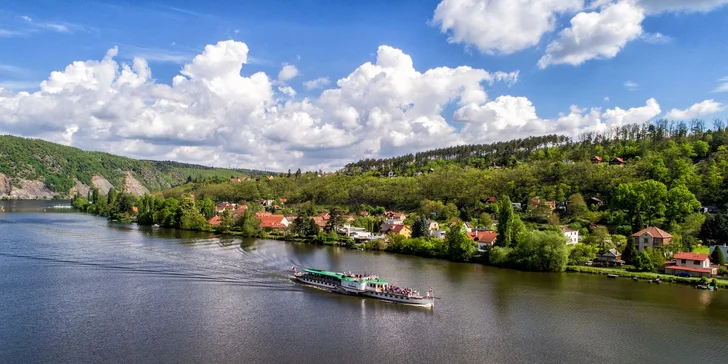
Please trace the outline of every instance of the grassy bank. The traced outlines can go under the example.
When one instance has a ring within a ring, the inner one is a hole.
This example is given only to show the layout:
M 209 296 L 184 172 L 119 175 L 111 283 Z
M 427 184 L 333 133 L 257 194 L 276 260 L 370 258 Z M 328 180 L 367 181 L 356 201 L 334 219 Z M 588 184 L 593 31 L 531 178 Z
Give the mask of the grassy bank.
M 623 269 L 613 268 L 606 268 L 582 266 L 577 266 L 569 265 L 566 270 L 568 272 L 573 272 L 605 275 L 610 274 L 614 274 L 622 277 L 626 277 L 630 278 L 635 277 L 646 280 L 660 278 L 662 281 L 667 282 L 693 285 L 705 283 L 703 280 L 701 283 L 701 278 L 691 277 L 681 277 L 670 275 L 646 272 L 634 272 Z M 715 279 L 719 288 L 728 288 L 728 280 L 720 279 Z

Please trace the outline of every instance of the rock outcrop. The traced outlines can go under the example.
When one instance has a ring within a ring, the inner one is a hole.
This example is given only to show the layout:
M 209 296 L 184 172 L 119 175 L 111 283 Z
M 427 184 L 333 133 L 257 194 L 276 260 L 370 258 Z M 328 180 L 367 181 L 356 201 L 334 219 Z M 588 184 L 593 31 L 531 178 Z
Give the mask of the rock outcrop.
M 69 194 L 72 197 L 76 195 L 77 193 L 83 197 L 87 197 L 89 192 L 91 189 L 90 187 L 84 184 L 77 180 L 76 181 L 76 185 L 70 189 Z
M 133 176 L 131 172 L 127 172 L 126 174 L 124 186 L 123 191 L 127 193 L 138 195 L 143 195 L 150 192 L 150 191 L 135 178 Z
M 0 198 L 6 197 L 10 196 L 12 186 L 10 181 L 5 174 L 0 173 Z
M 54 197 L 55 193 L 50 190 L 45 186 L 43 182 L 36 180 L 20 180 L 21 185 L 20 189 L 11 186 L 10 198 L 17 199 L 50 199 Z
M 92 185 L 96 188 L 98 189 L 101 194 L 107 194 L 110 189 L 114 187 L 111 183 L 102 176 L 97 175 L 93 175 L 95 176 L 92 176 Z

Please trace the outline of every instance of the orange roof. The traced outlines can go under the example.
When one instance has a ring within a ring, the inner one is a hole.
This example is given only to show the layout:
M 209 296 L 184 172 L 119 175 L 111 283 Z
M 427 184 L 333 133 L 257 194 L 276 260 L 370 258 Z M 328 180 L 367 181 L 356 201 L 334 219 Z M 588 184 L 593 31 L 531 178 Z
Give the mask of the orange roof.
M 282 222 L 285 217 L 282 215 L 276 215 L 269 214 L 265 215 L 261 215 L 257 217 L 260 221 L 260 227 L 265 228 L 284 228 L 287 226 Z
M 399 233 L 404 229 L 405 225 L 397 224 L 399 225 L 395 225 L 391 226 L 390 231 L 395 233 Z
M 656 227 L 652 226 L 650 226 L 632 235 L 633 237 L 637 237 L 641 236 L 646 233 L 654 238 L 672 238 L 672 235 Z
M 214 216 L 208 220 L 208 224 L 215 226 L 219 225 L 221 221 L 219 220 L 221 220 L 220 216 Z
M 665 269 L 679 270 L 686 271 L 696 272 L 707 273 L 712 273 L 714 269 L 710 268 L 703 268 L 687 267 L 674 265 L 672 266 L 665 267 Z
M 489 231 L 477 231 L 479 232 L 474 232 L 468 233 L 468 236 L 472 239 L 477 242 L 481 242 L 491 244 L 496 240 L 498 234 L 497 232 Z
M 685 252 L 678 252 L 680 253 L 675 254 L 674 258 L 677 259 L 695 260 L 700 261 L 704 261 L 710 257 L 708 254 L 691 253 Z

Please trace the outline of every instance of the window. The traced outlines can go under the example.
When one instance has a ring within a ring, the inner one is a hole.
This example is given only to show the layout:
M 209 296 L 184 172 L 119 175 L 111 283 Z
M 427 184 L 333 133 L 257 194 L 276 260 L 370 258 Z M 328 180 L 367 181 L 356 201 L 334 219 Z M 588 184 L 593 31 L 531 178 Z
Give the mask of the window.
M 648 244 L 648 238 L 643 238 L 643 244 Z
M 681 263 L 684 264 L 686 264 L 686 259 L 681 259 Z
M 700 265 L 700 262 L 696 260 L 694 262 L 695 265 Z

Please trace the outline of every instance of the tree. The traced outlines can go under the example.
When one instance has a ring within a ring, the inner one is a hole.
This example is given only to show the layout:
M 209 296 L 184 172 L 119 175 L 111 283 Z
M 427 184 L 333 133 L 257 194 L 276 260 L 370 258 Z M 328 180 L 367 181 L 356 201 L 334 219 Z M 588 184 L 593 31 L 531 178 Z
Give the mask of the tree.
M 622 260 L 623 260 L 628 264 L 634 264 L 635 260 L 636 259 L 638 255 L 638 251 L 635 246 L 634 241 L 633 239 L 629 239 L 622 253 Z
M 414 221 L 412 228 L 412 233 L 411 238 L 417 238 L 421 237 L 424 238 L 429 238 L 429 221 L 425 215 L 419 215 Z
M 229 233 L 233 227 L 234 226 L 234 222 L 230 213 L 228 209 L 224 209 L 221 215 L 221 218 L 220 223 L 218 226 L 219 231 L 223 233 Z
M 202 230 L 206 224 L 206 220 L 197 207 L 194 199 L 188 196 L 183 198 L 179 205 L 176 215 L 179 223 L 179 228 L 187 230 Z
M 684 220 L 684 218 L 690 214 L 699 210 L 701 206 L 700 202 L 696 198 L 694 194 L 684 185 L 679 185 L 669 190 L 667 194 L 666 215 L 668 221 L 673 221 L 680 222 Z
M 209 198 L 206 198 L 201 201 L 200 200 L 199 207 L 200 213 L 208 220 L 214 216 L 216 215 L 216 207 L 213 201 Z
M 108 192 L 107 197 L 107 204 L 109 205 L 113 204 L 116 200 L 117 193 L 116 192 L 115 188 L 111 187 Z
M 711 254 L 711 262 L 718 265 L 722 267 L 722 266 L 726 264 L 726 259 L 722 251 L 719 246 L 715 246 L 713 251 Z
M 450 255 L 450 259 L 456 261 L 461 261 L 470 258 L 476 249 L 475 245 L 468 237 L 462 223 L 458 223 L 450 227 L 446 235 L 446 241 Z
M 702 226 L 699 234 L 699 238 L 706 242 L 710 242 L 716 244 L 724 244 L 728 242 L 728 215 L 724 214 L 717 214 L 708 217 Z
M 508 248 L 515 245 L 517 236 L 523 231 L 523 224 L 519 217 L 515 214 L 509 196 L 504 196 L 500 201 L 498 211 L 498 235 L 494 245 Z
M 99 199 L 99 189 L 94 187 L 92 190 L 92 197 L 90 201 L 94 204 L 97 204 Z
M 566 268 L 569 256 L 569 250 L 566 244 L 566 238 L 563 234 L 551 231 L 530 231 L 524 239 L 519 239 L 518 243 L 513 250 L 511 257 L 512 263 L 521 269 L 535 271 L 540 271 L 563 272 Z
M 334 231 L 335 232 L 345 223 L 345 219 L 342 213 L 338 208 L 333 208 L 329 214 L 329 218 L 326 224 L 325 230 L 328 232 Z
M 485 212 L 484 212 L 482 213 L 481 213 L 478 220 L 479 224 L 483 226 L 484 228 L 489 229 L 492 225 L 492 219 L 491 215 Z
M 667 195 L 667 188 L 663 183 L 652 180 L 637 182 L 623 183 L 618 186 L 615 192 L 616 207 L 625 211 L 631 217 L 633 232 L 638 230 L 643 227 L 641 221 L 646 221 L 649 225 L 664 216 L 666 208 L 665 202 Z
M 577 193 L 569 197 L 565 212 L 565 216 L 569 218 L 574 221 L 579 221 L 590 220 L 591 213 L 581 194 Z
M 588 261 L 591 261 L 596 258 L 596 255 L 599 249 L 595 246 L 580 243 L 572 246 L 569 256 L 569 264 L 576 265 L 580 265 L 584 264 Z
M 649 272 L 655 270 L 655 265 L 653 264 L 652 257 L 650 250 L 650 248 L 646 248 L 639 254 L 635 260 L 634 264 L 636 269 L 640 271 Z
M 301 177 L 301 170 L 299 167 L 295 173 L 295 177 L 297 178 Z
M 244 213 L 240 215 L 235 223 L 236 227 L 241 231 L 243 237 L 252 237 L 257 236 L 260 230 L 260 220 L 256 217 L 255 212 L 254 213 L 250 207 Z

